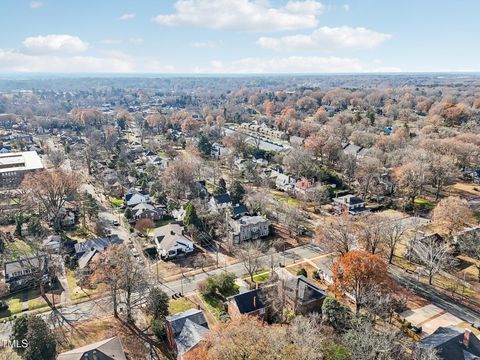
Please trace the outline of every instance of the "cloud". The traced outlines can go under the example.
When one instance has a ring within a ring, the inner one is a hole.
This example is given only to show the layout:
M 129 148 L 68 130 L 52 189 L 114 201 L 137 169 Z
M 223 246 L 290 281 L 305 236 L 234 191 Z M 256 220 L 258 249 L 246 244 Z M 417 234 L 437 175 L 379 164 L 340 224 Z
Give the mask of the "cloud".
M 395 67 L 384 67 L 377 62 L 370 64 L 365 64 L 355 58 L 343 58 L 331 56 L 327 57 L 309 56 L 305 57 L 299 56 L 289 56 L 291 57 L 269 58 L 244 58 L 226 64 L 218 60 L 212 61 L 209 68 L 195 68 L 193 71 L 197 73 L 239 73 L 243 74 L 254 73 L 260 74 L 265 73 L 345 73 L 368 72 L 397 72 L 402 70 Z
M 343 10 L 347 12 L 351 11 L 350 10 L 350 6 L 349 4 L 346 4 L 342 5 Z
M 257 44 L 264 48 L 276 50 L 280 50 L 295 51 L 293 50 L 318 51 L 349 50 L 352 49 L 368 49 L 373 48 L 392 37 L 392 35 L 375 31 L 361 27 L 352 28 L 346 25 L 341 27 L 322 27 L 314 31 L 310 34 L 303 34 L 286 36 L 278 38 L 268 37 L 262 37 L 257 40 Z
M 190 45 L 195 48 L 212 49 L 217 47 L 219 46 L 221 42 L 194 42 L 190 44 Z
M 128 39 L 129 43 L 139 45 L 139 44 L 143 44 L 144 43 L 144 39 L 142 38 L 132 38 L 134 37 Z
M 120 20 L 125 21 L 130 20 L 136 17 L 136 14 L 134 13 L 126 13 L 119 17 Z
M 22 42 L 27 52 L 38 54 L 72 54 L 84 52 L 88 49 L 88 43 L 83 41 L 78 36 L 64 35 L 48 35 L 42 36 L 28 37 Z
M 41 55 L 27 54 L 14 50 L 8 50 L 0 49 L 0 72 L 45 72 L 49 73 L 53 72 L 58 73 L 125 73 L 158 72 L 163 73 L 172 72 L 176 69 L 174 66 L 162 63 L 156 59 L 146 58 L 136 58 L 124 53 L 112 51 L 105 51 L 102 56 L 71 56 Z
M 30 4 L 30 8 L 33 9 L 37 9 L 45 6 L 45 3 L 38 1 L 31 1 Z
M 177 0 L 175 4 L 175 13 L 155 16 L 152 21 L 162 25 L 175 26 L 193 26 L 214 29 L 241 31 L 276 31 L 312 28 L 318 25 L 317 17 L 324 10 L 324 6 L 319 2 L 314 0 L 290 1 L 283 7 L 272 7 L 267 0 Z
M 105 39 L 98 42 L 103 45 L 117 45 L 122 43 L 122 41 L 121 40 L 111 39 Z

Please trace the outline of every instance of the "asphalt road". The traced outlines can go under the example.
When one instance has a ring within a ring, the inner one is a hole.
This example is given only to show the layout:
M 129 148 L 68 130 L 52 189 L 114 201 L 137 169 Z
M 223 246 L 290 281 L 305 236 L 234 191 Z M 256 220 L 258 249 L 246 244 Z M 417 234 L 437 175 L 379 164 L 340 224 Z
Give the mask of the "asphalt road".
M 113 314 L 113 310 L 110 298 L 106 297 L 72 305 L 67 305 L 56 310 L 43 313 L 41 315 L 49 324 L 52 328 L 67 324 L 75 324 L 76 322 L 101 318 L 108 314 Z M 238 276 L 245 274 L 246 271 L 242 263 L 237 263 L 212 271 L 199 274 L 174 281 L 157 284 L 170 296 L 176 293 L 183 293 L 185 296 L 197 290 L 197 283 L 205 279 L 209 276 L 225 271 L 234 273 Z M 285 264 L 288 265 L 295 262 L 299 262 L 306 258 L 314 257 L 324 253 L 322 249 L 314 245 L 307 244 L 302 246 L 290 249 L 285 252 Z M 0 323 L 0 340 L 7 340 L 10 336 L 13 322 L 7 322 L 5 323 Z M 283 251 L 277 253 L 277 262 L 283 263 L 284 259 Z M 259 258 L 266 262 L 264 267 L 268 267 L 268 262 L 270 255 L 266 255 Z M 134 294 L 133 299 L 138 298 L 139 294 Z
M 466 306 L 447 295 L 426 284 L 422 283 L 395 267 L 390 267 L 390 272 L 395 279 L 402 285 L 412 290 L 414 293 L 430 302 L 440 308 L 469 323 L 476 323 L 480 322 L 480 313 Z

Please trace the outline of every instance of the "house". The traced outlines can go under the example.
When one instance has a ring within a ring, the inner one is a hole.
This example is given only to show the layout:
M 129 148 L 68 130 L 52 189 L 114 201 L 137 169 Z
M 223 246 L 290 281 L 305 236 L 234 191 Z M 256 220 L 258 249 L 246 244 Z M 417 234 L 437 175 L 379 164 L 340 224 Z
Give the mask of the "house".
M 116 235 L 103 238 L 90 239 L 84 242 L 74 244 L 75 249 L 75 253 L 78 260 L 78 267 L 83 270 L 97 254 L 101 253 L 110 247 L 114 245 L 119 245 L 124 242 Z
M 62 239 L 60 235 L 50 235 L 44 240 L 42 244 L 44 249 L 48 252 L 58 253 L 60 251 L 61 247 Z
M 38 256 L 21 258 L 13 261 L 4 262 L 4 272 L 5 282 L 10 285 L 11 290 L 27 287 L 35 285 L 36 287 L 35 280 L 41 277 L 41 281 L 48 282 L 48 259 L 46 255 L 40 255 Z
M 317 271 L 319 276 L 321 280 L 325 281 L 325 283 L 329 285 L 333 285 L 334 281 L 333 280 L 333 271 L 331 270 L 333 261 L 333 257 L 323 257 L 316 262 Z
M 276 179 L 275 182 L 275 186 L 278 190 L 285 191 L 293 191 L 295 187 L 296 181 L 291 176 L 283 174 L 279 174 Z
M 44 167 L 38 154 L 34 151 L 29 151 L 25 152 L 16 152 L 0 153 L 0 188 L 10 188 L 18 186 L 26 173 L 37 171 L 43 169 Z
M 243 315 L 257 316 L 261 318 L 265 317 L 265 305 L 262 300 L 263 296 L 262 292 L 262 288 L 259 288 L 232 296 L 227 298 L 228 313 L 231 319 L 237 318 Z
M 440 327 L 432 334 L 422 339 L 417 345 L 421 348 L 432 348 L 436 350 L 439 358 L 443 360 L 469 360 L 480 359 L 480 340 L 468 329 L 463 329 L 452 326 L 447 327 Z
M 176 355 L 177 359 L 183 359 L 186 354 L 187 354 L 198 346 L 209 332 L 209 328 L 203 311 L 199 309 L 190 309 L 173 315 L 165 317 L 165 328 L 168 344 L 170 348 Z
M 238 204 L 232 208 L 232 218 L 237 219 L 244 216 L 249 214 L 248 208 L 244 205 L 242 204 Z
M 294 188 L 296 193 L 305 194 L 305 193 L 308 189 L 314 185 L 315 181 L 316 180 L 312 179 L 302 178 L 295 183 L 295 188 Z
M 325 292 L 310 282 L 304 275 L 298 276 L 285 282 L 283 287 L 285 294 L 285 298 L 287 302 L 293 310 L 294 313 L 299 313 L 304 315 L 315 312 L 319 313 L 324 300 L 327 295 Z
M 156 208 L 152 205 L 147 203 L 140 203 L 138 204 L 132 208 L 132 216 L 134 220 L 145 219 L 150 219 L 154 221 L 162 219 L 165 214 L 165 209 L 161 208 Z
M 354 144 L 349 143 L 344 146 L 343 151 L 345 155 L 350 155 L 357 156 L 357 154 L 361 151 L 362 147 Z
M 58 213 L 58 217 L 60 220 L 61 226 L 64 228 L 69 228 L 74 226 L 76 218 L 75 219 L 75 214 L 73 210 L 62 207 L 60 209 Z
M 229 194 L 225 192 L 225 194 L 216 195 L 212 196 L 209 202 L 210 207 L 215 211 L 218 211 L 226 209 L 232 207 L 232 200 Z
M 362 199 L 350 194 L 333 199 L 333 207 L 337 214 L 348 214 L 355 215 L 365 211 L 369 211 L 365 207 L 365 203 Z
M 230 218 L 228 222 L 229 226 L 228 239 L 231 243 L 235 244 L 239 244 L 245 241 L 251 240 L 255 240 L 269 235 L 269 221 L 262 216 L 249 216 L 245 215 L 237 219 Z
M 130 188 L 124 196 L 124 202 L 126 206 L 134 207 L 135 206 L 142 203 L 149 203 L 150 201 L 149 195 L 139 191 L 133 188 Z
M 194 251 L 194 247 L 193 242 L 186 238 L 184 235 L 183 227 L 177 223 L 173 223 L 154 229 L 154 235 L 153 235 L 159 255 L 164 259 L 172 259 L 182 255 L 188 255 Z
M 58 355 L 57 360 L 86 360 L 90 359 L 105 360 L 128 360 L 123 350 L 122 344 L 120 338 L 117 336 L 111 338 L 94 343 L 78 348 L 62 353 Z

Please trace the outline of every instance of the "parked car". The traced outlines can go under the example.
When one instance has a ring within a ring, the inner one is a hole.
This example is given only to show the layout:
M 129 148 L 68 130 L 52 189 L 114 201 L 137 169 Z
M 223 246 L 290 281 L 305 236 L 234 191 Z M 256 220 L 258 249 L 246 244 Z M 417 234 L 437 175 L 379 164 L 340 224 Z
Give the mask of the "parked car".
M 114 226 L 119 226 L 120 224 L 118 220 L 114 220 L 110 223 Z

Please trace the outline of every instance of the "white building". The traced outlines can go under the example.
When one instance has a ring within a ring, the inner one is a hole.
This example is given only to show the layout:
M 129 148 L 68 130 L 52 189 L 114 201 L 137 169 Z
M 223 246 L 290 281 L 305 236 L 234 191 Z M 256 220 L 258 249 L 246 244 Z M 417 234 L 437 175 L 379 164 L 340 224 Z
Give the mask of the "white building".
M 30 151 L 26 152 L 18 152 L 0 153 L 0 188 L 15 187 L 19 185 L 26 173 L 42 169 L 44 168 L 41 160 L 36 151 Z
M 262 216 L 243 216 L 238 219 L 229 219 L 229 229 L 228 238 L 231 243 L 238 244 L 250 240 L 255 240 L 269 235 L 269 223 L 267 219 Z
M 193 242 L 186 238 L 183 234 L 183 227 L 176 223 L 172 223 L 167 225 L 154 229 L 154 239 L 159 255 L 164 259 L 172 259 L 182 255 L 187 255 L 194 251 L 194 247 Z

